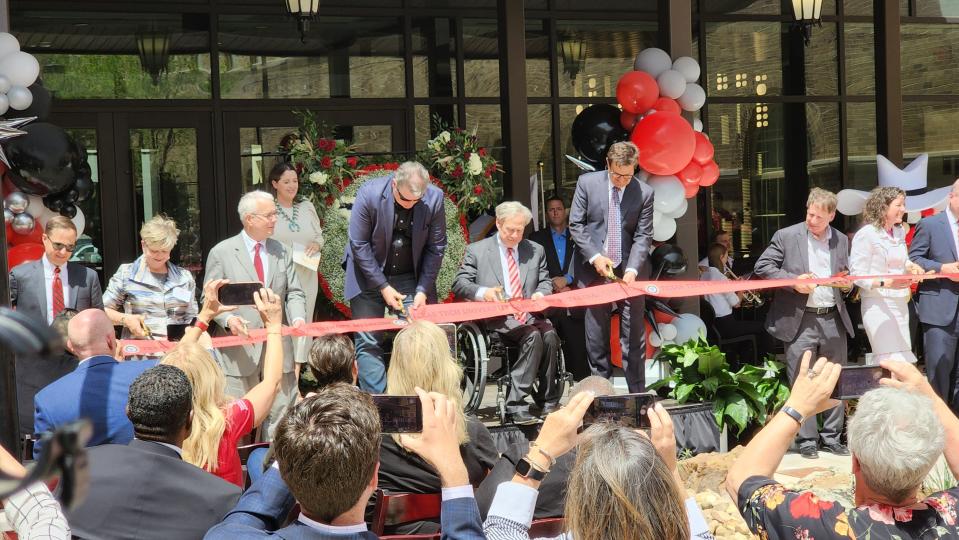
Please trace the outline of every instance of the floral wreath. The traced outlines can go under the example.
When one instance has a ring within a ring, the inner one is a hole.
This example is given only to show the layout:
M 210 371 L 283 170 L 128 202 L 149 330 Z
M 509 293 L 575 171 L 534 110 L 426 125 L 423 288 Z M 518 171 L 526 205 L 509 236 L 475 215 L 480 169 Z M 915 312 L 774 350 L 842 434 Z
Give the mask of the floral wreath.
M 381 177 L 398 168 L 399 163 L 388 163 L 362 167 L 356 171 L 352 182 L 346 182 L 340 195 L 330 204 L 324 218 L 323 233 L 325 241 L 319 266 L 319 281 L 321 289 L 337 310 L 346 316 L 351 318 L 351 312 L 347 300 L 344 295 L 345 270 L 341 264 L 348 245 L 348 233 L 350 214 L 358 189 L 370 179 Z M 444 188 L 444 202 L 447 236 L 447 246 L 437 278 L 437 295 L 446 303 L 454 298 L 451 292 L 454 279 L 463 258 L 468 240 L 468 230 L 465 220 L 458 211 L 457 207 Z M 443 190 L 443 185 L 439 180 L 431 176 L 432 183 Z

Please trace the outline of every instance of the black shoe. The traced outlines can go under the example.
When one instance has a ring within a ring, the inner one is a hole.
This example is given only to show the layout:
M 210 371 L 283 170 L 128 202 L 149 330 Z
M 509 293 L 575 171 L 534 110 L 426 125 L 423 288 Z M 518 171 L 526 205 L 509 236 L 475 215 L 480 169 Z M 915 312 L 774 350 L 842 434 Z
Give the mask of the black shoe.
M 558 403 L 548 403 L 542 406 L 542 411 L 541 416 L 545 417 L 546 416 L 562 408 Z
M 850 452 L 847 447 L 840 443 L 836 442 L 834 443 L 824 443 L 822 446 L 823 450 L 824 450 L 839 456 L 849 456 Z
M 813 445 L 800 446 L 799 453 L 803 458 L 810 459 L 818 459 L 819 458 L 817 447 Z
M 540 419 L 532 415 L 526 411 L 518 411 L 516 412 L 510 413 L 510 417 L 513 424 L 520 425 L 530 425 L 535 424 L 540 422 Z

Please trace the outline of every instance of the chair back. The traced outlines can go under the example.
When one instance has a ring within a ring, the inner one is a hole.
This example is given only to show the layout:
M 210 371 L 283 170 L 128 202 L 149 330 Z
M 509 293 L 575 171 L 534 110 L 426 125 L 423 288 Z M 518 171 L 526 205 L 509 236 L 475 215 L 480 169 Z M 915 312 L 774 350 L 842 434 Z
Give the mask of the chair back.
M 381 489 L 377 489 L 374 496 L 375 500 L 373 514 L 373 520 L 371 524 L 371 531 L 378 535 L 382 535 L 385 527 L 398 525 L 411 522 L 429 520 L 439 520 L 442 500 L 440 493 L 420 494 L 388 494 Z
M 722 339 L 722 338 L 715 325 L 715 321 L 716 317 L 714 308 L 703 296 L 700 300 L 700 315 L 707 329 L 707 339 L 712 343 L 719 343 Z

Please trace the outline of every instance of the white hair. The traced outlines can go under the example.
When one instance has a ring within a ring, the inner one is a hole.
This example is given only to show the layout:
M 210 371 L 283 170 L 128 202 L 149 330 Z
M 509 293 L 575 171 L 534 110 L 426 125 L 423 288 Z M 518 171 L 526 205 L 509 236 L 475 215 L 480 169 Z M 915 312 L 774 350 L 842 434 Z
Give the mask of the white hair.
M 247 193 L 242 196 L 238 204 L 237 211 L 242 221 L 247 215 L 255 213 L 256 209 L 256 202 L 261 200 L 275 203 L 275 199 L 270 193 L 260 190 L 255 190 Z
M 504 220 L 519 215 L 523 215 L 527 224 L 532 220 L 532 213 L 526 206 L 521 203 L 514 201 L 507 201 L 499 204 L 495 209 L 496 220 L 499 221 Z
M 423 196 L 427 189 L 429 180 L 429 173 L 423 165 L 414 161 L 408 161 L 401 164 L 395 172 L 396 183 L 397 187 L 406 187 L 413 197 L 418 198 Z
M 854 415 L 848 423 L 848 438 L 849 448 L 860 464 L 863 479 L 871 489 L 892 501 L 901 502 L 911 495 L 921 484 L 942 453 L 945 441 L 944 429 L 935 412 L 933 402 L 925 396 L 910 391 L 888 387 L 883 387 L 868 392 L 860 398 Z

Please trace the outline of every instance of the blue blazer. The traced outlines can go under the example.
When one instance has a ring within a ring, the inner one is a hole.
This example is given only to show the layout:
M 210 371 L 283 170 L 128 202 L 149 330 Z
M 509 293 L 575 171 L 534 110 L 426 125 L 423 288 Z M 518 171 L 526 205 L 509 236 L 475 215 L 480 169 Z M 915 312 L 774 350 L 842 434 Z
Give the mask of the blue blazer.
M 350 300 L 367 290 L 378 290 L 388 281 L 383 271 L 392 239 L 395 213 L 394 208 L 395 202 L 392 190 L 393 174 L 368 180 L 358 191 L 352 207 L 349 225 L 349 240 L 342 263 L 345 270 L 344 295 Z M 430 302 L 436 302 L 436 280 L 447 244 L 446 223 L 443 191 L 430 183 L 422 200 L 413 207 L 412 232 L 414 273 L 417 279 L 417 292 L 425 292 Z
M 944 211 L 923 219 L 916 226 L 916 230 L 909 249 L 909 258 L 926 271 L 931 270 L 940 271 L 942 264 L 958 261 L 954 237 L 951 232 L 947 213 Z M 951 324 L 956 316 L 957 308 L 959 304 L 959 283 L 946 279 L 938 279 L 919 282 L 917 298 L 917 310 L 920 321 L 926 325 L 943 326 Z
M 370 532 L 342 535 L 325 534 L 297 521 L 281 529 L 279 527 L 285 520 L 294 506 L 295 500 L 275 467 L 271 468 L 242 495 L 235 508 L 224 518 L 223 522 L 210 529 L 204 538 L 208 540 L 233 540 L 267 538 L 272 537 L 293 540 L 362 540 L 377 539 L 376 535 Z M 442 538 L 450 540 L 485 540 L 481 520 L 475 498 L 458 498 L 442 502 L 441 517 Z
M 128 444 L 133 438 L 133 427 L 126 414 L 126 408 L 130 385 L 136 377 L 146 370 L 158 364 L 156 360 L 118 362 L 110 356 L 101 355 L 92 357 L 79 364 L 75 370 L 50 384 L 37 393 L 34 399 L 34 433 L 42 433 L 52 431 L 63 424 L 83 418 L 90 419 L 94 432 L 87 446 L 96 446 L 109 443 Z M 43 446 L 38 442 L 33 449 L 34 459 L 38 458 Z

